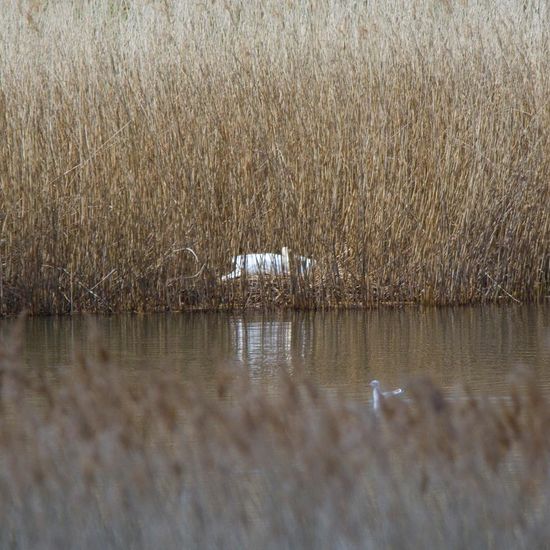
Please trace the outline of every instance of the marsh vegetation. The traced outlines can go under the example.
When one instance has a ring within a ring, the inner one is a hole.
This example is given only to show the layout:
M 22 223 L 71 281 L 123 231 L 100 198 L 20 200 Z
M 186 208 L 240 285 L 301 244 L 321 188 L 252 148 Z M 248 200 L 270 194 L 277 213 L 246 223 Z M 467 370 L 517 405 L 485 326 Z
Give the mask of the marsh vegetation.
M 550 110 L 550 16 L 546 1 L 454 2 L 435 0 L 380 2 L 333 0 L 230 2 L 20 0 L 3 3 L 0 22 L 0 312 L 64 313 L 82 310 L 128 311 L 280 305 L 302 308 L 408 302 L 438 304 L 515 300 L 542 300 L 549 294 Z M 317 261 L 312 276 L 223 283 L 220 276 L 231 270 L 230 257 L 249 252 L 279 252 L 283 246 Z M 195 250 L 198 263 L 185 247 Z

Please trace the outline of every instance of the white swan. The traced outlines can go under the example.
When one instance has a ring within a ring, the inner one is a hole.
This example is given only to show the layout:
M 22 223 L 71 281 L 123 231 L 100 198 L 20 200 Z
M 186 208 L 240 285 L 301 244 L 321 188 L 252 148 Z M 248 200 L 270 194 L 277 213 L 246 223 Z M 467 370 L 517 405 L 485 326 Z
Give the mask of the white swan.
M 372 380 L 369 385 L 373 388 L 373 409 L 376 413 L 380 410 L 381 400 L 385 398 L 401 394 L 405 391 L 400 388 L 394 390 L 388 391 L 381 391 L 380 386 L 380 382 L 377 380 Z
M 232 260 L 234 268 L 232 272 L 221 277 L 222 281 L 232 280 L 242 276 L 275 275 L 275 276 L 288 275 L 290 271 L 290 264 L 289 251 L 288 247 L 282 247 L 281 254 L 271 253 L 254 253 L 234 256 Z M 305 274 L 312 268 L 315 262 L 312 259 L 301 256 L 292 256 L 292 263 L 296 265 L 298 273 Z

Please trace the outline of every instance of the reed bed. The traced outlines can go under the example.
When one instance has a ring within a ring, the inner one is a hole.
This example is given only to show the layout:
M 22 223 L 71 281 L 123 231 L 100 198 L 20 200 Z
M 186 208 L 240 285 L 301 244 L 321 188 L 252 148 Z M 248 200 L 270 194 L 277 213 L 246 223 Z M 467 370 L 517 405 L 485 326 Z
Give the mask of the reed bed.
M 406 400 L 385 401 L 378 416 L 365 405 L 325 393 L 305 378 L 282 373 L 277 389 L 258 386 L 228 370 L 220 376 L 213 393 L 165 373 L 134 380 L 114 365 L 98 344 L 96 357 L 82 357 L 63 372 L 30 372 L 17 363 L 20 353 L 13 341 L 0 355 L 1 392 L 0 407 L 0 546 L 4 548 L 363 548 L 547 548 L 550 537 L 548 518 L 550 479 L 550 404 L 529 375 L 518 375 L 510 385 L 509 399 L 493 401 L 463 391 L 459 400 L 445 400 L 439 389 L 423 381 L 409 385 Z
M 0 17 L 0 313 L 52 313 L 234 308 L 246 306 L 311 308 L 401 303 L 452 304 L 508 300 L 545 300 L 550 285 L 550 134 L 550 14 L 546 1 L 504 0 L 359 2 L 355 0 L 251 1 L 141 1 L 5 0 Z M 280 250 L 284 246 L 317 260 L 316 270 L 308 280 L 294 275 L 285 280 L 221 282 L 220 275 L 231 270 L 230 257 L 239 253 Z

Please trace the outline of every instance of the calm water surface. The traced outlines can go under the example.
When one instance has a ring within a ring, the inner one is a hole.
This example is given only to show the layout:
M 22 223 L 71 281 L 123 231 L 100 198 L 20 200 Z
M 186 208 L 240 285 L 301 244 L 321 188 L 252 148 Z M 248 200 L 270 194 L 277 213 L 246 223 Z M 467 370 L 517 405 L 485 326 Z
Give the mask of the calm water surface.
M 348 396 L 362 400 L 370 396 L 369 381 L 376 377 L 386 386 L 405 385 L 412 376 L 428 375 L 450 392 L 456 384 L 469 383 L 479 394 L 500 395 L 506 391 L 506 380 L 515 367 L 525 365 L 535 369 L 545 392 L 550 396 L 550 305 L 537 306 L 498 306 L 446 309 L 418 309 L 301 313 L 294 312 L 240 315 L 220 313 L 170 314 L 139 316 L 91 317 L 97 328 L 102 342 L 120 368 L 134 376 L 149 369 L 175 369 L 183 379 L 199 379 L 207 385 L 211 383 L 220 369 L 229 368 L 246 372 L 254 379 L 263 383 L 273 384 L 281 367 L 292 373 L 303 370 L 324 388 L 338 390 Z M 77 351 L 90 352 L 95 345 L 89 336 L 88 321 L 85 317 L 68 318 L 31 318 L 24 322 L 24 362 L 28 369 L 49 368 L 52 372 L 66 368 Z M 14 324 L 13 320 L 0 321 L 0 335 L 6 335 Z

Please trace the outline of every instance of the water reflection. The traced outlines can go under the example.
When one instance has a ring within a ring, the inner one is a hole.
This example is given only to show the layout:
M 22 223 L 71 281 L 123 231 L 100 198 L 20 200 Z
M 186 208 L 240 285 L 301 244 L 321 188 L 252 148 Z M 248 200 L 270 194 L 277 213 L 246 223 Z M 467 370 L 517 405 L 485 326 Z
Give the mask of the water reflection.
M 118 364 L 128 373 L 138 377 L 142 369 L 177 369 L 184 378 L 198 378 L 208 384 L 222 367 L 244 370 L 254 379 L 270 383 L 282 367 L 291 373 L 302 368 L 323 387 L 338 389 L 350 396 L 363 399 L 370 395 L 369 381 L 376 378 L 389 387 L 404 386 L 412 375 L 427 374 L 446 389 L 460 382 L 469 383 L 475 391 L 497 395 L 504 391 L 507 374 L 519 364 L 535 368 L 545 391 L 550 392 L 550 307 L 546 305 L 447 309 L 416 309 L 303 313 L 284 313 L 233 315 L 224 313 L 135 316 L 93 317 L 100 339 Z M 29 368 L 49 367 L 52 372 L 69 364 L 76 350 L 86 353 L 92 352 L 95 344 L 90 338 L 85 317 L 27 319 L 24 326 L 24 361 Z M 14 320 L 2 320 L 0 324 L 0 334 L 7 333 Z
M 291 322 L 268 319 L 248 321 L 238 318 L 231 321 L 234 332 L 233 348 L 237 360 L 255 374 L 261 374 L 262 369 L 266 366 L 291 368 L 293 356 L 291 352 L 293 329 Z

